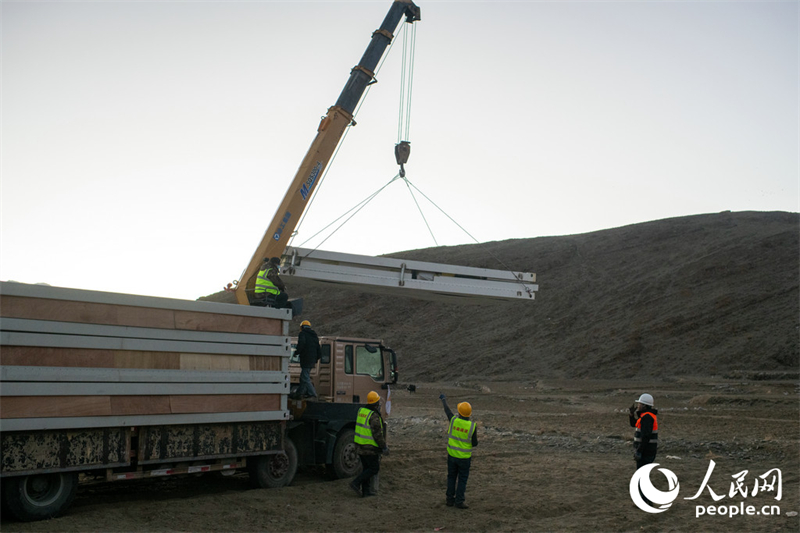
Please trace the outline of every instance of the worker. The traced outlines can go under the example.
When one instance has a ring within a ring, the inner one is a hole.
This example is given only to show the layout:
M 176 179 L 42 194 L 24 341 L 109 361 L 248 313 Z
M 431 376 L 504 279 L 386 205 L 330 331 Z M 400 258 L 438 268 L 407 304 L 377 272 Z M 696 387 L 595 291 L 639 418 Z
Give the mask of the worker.
M 390 453 L 386 441 L 386 427 L 380 412 L 381 408 L 380 396 L 374 391 L 370 391 L 367 397 L 367 406 L 359 409 L 356 422 L 354 441 L 357 447 L 357 451 L 362 464 L 362 472 L 349 484 L 350 488 L 360 496 L 365 497 L 377 495 L 371 489 L 370 485 L 373 477 L 379 474 L 381 455 Z
M 316 366 L 317 362 L 321 357 L 321 349 L 317 333 L 311 328 L 311 324 L 308 320 L 304 320 L 301 324 L 296 349 L 296 354 L 298 355 L 301 368 L 300 381 L 299 386 L 294 396 L 297 398 L 316 398 L 317 394 L 310 377 L 310 372 Z
M 279 275 L 279 266 L 281 261 L 279 257 L 273 257 L 269 259 L 265 258 L 261 268 L 257 275 L 254 293 L 254 299 L 251 305 L 257 306 L 278 308 L 279 309 L 292 307 L 288 303 L 288 294 L 285 292 L 286 288 Z
M 654 462 L 657 453 L 658 437 L 658 430 L 657 411 L 654 407 L 654 401 L 652 395 L 644 393 L 638 399 L 629 409 L 629 418 L 630 426 L 636 428 L 634 434 L 634 457 L 637 469 L 643 466 Z
M 446 497 L 446 505 L 466 510 L 468 506 L 465 502 L 465 492 L 470 470 L 472 449 L 478 445 L 477 432 L 477 426 L 475 422 L 471 421 L 472 407 L 469 402 L 462 402 L 457 405 L 458 415 L 454 415 L 448 406 L 445 394 L 439 394 L 449 421 L 447 450 L 448 454 L 448 471 Z

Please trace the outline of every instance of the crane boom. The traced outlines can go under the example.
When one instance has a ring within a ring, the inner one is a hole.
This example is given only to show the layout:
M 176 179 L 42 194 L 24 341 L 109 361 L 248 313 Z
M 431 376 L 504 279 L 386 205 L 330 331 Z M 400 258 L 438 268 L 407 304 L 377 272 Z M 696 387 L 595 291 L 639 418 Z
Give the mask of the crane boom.
M 312 143 L 274 216 L 235 289 L 238 304 L 249 304 L 247 293 L 254 289 L 255 277 L 264 258 L 283 255 L 290 237 L 297 225 L 312 193 L 347 128 L 353 121 L 353 114 L 367 87 L 374 80 L 374 71 L 390 43 L 403 16 L 408 24 L 420 20 L 420 9 L 410 0 L 395 0 L 379 29 L 373 32 L 371 40 L 358 65 L 351 70 L 350 76 L 335 105 L 330 107 L 318 126 L 316 137 Z

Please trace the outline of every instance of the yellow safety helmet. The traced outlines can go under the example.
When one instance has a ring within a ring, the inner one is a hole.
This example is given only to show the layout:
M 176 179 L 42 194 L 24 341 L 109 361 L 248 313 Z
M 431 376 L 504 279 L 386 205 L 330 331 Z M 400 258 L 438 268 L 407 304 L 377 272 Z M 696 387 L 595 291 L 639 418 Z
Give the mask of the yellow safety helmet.
M 367 404 L 373 404 L 380 401 L 380 397 L 378 393 L 374 391 L 370 391 L 368 394 L 367 399 Z
M 457 406 L 458 413 L 463 417 L 467 417 L 471 416 L 472 410 L 471 404 L 467 402 L 460 402 Z
M 303 320 L 300 325 L 301 327 L 305 327 L 306 326 L 311 327 L 311 325 L 310 321 L 306 320 Z

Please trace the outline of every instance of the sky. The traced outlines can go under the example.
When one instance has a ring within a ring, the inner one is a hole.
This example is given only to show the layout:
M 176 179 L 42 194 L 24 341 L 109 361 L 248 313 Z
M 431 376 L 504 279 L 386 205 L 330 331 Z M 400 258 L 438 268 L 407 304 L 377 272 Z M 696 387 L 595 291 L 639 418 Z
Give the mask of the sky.
M 292 244 L 354 254 L 375 255 L 434 246 L 583 233 L 665 218 L 724 211 L 800 211 L 798 72 L 798 1 L 548 1 L 486 2 L 419 0 L 423 20 L 416 22 L 410 90 L 402 88 L 403 43 L 411 43 L 412 31 L 404 23 L 333 161 Z M 314 137 L 320 119 L 334 102 L 392 3 L 388 1 L 170 1 L 2 1 L 0 133 L 0 280 L 188 299 L 210 294 L 242 275 Z M 399 139 L 412 142 L 406 177 L 425 197 L 401 181 L 393 182 L 331 236 L 307 240 L 397 176 L 394 146 Z

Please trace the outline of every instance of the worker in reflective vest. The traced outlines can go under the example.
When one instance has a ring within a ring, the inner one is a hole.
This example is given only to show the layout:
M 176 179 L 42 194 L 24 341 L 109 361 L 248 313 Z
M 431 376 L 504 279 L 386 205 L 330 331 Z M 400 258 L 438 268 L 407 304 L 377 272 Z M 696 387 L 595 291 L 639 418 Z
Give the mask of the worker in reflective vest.
M 370 486 L 373 477 L 379 473 L 381 454 L 389 454 L 389 449 L 386 443 L 386 427 L 380 412 L 381 405 L 380 397 L 376 391 L 370 391 L 367 397 L 367 406 L 359 409 L 356 422 L 354 441 L 357 447 L 358 454 L 362 464 L 362 471 L 350 484 L 350 488 L 360 496 L 366 497 L 375 495 Z
M 629 420 L 631 427 L 635 427 L 634 438 L 634 457 L 637 469 L 643 466 L 654 462 L 657 453 L 658 439 L 658 428 L 657 411 L 654 407 L 654 401 L 652 395 L 646 393 L 641 395 L 637 401 L 629 409 Z
M 445 394 L 439 394 L 449 421 L 447 450 L 448 454 L 448 472 L 446 496 L 446 505 L 466 510 L 468 506 L 465 502 L 465 492 L 471 464 L 472 449 L 478 445 L 476 423 L 470 420 L 472 408 L 468 402 L 462 402 L 457 405 L 458 416 L 454 415 L 447 404 Z
M 281 309 L 289 307 L 288 302 L 288 295 L 285 291 L 285 285 L 279 276 L 280 257 L 273 257 L 267 261 L 266 257 L 257 276 L 254 292 L 254 298 L 251 305 L 258 306 L 267 306 Z

